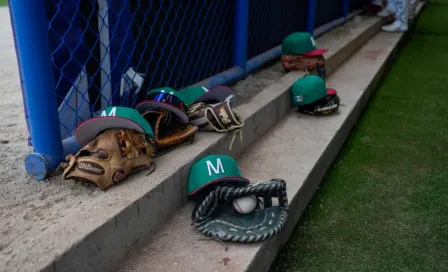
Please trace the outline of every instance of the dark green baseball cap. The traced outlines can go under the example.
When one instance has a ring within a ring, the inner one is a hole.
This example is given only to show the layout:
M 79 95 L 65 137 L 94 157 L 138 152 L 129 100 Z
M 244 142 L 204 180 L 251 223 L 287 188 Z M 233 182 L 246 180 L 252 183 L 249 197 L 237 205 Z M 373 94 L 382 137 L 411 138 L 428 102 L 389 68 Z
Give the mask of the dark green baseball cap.
M 153 131 L 150 125 L 138 111 L 132 108 L 111 106 L 102 111 L 100 115 L 89 119 L 80 124 L 76 129 L 75 136 L 76 141 L 82 146 L 84 146 L 93 140 L 101 131 L 111 128 L 122 128 L 133 129 L 142 133 L 148 134 L 152 137 L 154 137 Z
M 321 99 L 326 97 L 328 95 L 336 95 L 336 90 L 330 88 L 326 88 L 325 81 L 320 77 L 313 75 L 307 75 L 297 80 L 291 87 L 291 96 L 293 104 L 298 106 L 302 106 L 310 104 L 315 102 Z
M 213 187 L 217 185 L 242 186 L 246 186 L 251 182 L 243 177 L 236 162 L 232 157 L 225 155 L 209 155 L 193 164 L 190 171 L 188 187 L 188 192 L 189 196 L 195 198 L 195 197 L 200 198 L 206 197 Z
M 306 32 L 296 32 L 289 35 L 283 40 L 282 47 L 282 54 L 287 55 L 299 55 L 314 56 L 318 56 L 322 55 L 328 51 L 328 49 L 319 49 L 316 47 L 316 43 L 313 37 L 310 33 Z
M 186 101 L 187 105 L 189 106 L 196 103 L 207 101 L 212 101 L 212 103 L 216 103 L 223 102 L 230 99 L 230 104 L 233 105 L 236 103 L 236 93 L 231 87 L 223 85 L 219 85 L 209 89 L 203 86 L 191 86 L 181 90 L 180 92 L 184 94 Z
M 146 93 L 144 101 L 136 105 L 136 109 L 141 113 L 143 113 L 148 110 L 153 110 L 162 108 L 167 110 L 173 113 L 179 118 L 176 118 L 184 124 L 188 124 L 188 115 L 187 117 L 188 108 L 184 94 L 169 87 L 164 87 L 151 90 Z

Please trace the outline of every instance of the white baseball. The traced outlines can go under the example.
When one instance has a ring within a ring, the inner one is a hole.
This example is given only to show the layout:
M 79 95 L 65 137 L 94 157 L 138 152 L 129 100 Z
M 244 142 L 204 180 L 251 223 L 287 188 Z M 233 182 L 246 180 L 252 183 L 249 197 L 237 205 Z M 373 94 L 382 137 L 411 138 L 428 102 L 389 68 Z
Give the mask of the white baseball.
M 246 214 L 250 213 L 256 208 L 257 202 L 257 198 L 253 195 L 249 196 L 236 199 L 233 200 L 233 205 L 236 211 L 242 214 Z

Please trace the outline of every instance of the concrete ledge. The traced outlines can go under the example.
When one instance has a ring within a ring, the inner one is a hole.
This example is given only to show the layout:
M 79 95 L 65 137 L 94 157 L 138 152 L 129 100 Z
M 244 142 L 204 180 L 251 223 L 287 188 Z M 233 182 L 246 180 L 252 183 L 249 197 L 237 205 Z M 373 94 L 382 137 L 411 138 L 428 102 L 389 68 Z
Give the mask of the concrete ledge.
M 327 81 L 327 85 L 337 89 L 343 104 L 338 114 L 322 118 L 303 115 L 293 111 L 263 138 L 247 151 L 238 161 L 243 174 L 253 182 L 278 177 L 286 180 L 288 185 L 288 196 L 290 200 L 290 213 L 286 227 L 280 234 L 262 244 L 249 245 L 228 243 L 228 251 L 219 243 L 212 241 L 200 241 L 201 235 L 190 224 L 191 204 L 181 210 L 173 218 L 150 242 L 143 250 L 134 253 L 122 266 L 120 272 L 139 271 L 175 272 L 198 271 L 268 271 L 279 250 L 288 239 L 300 217 L 353 127 L 384 72 L 386 67 L 403 37 L 403 34 L 380 33 L 335 72 Z M 222 262 L 227 259 L 226 265 Z
M 29 226 L 24 233 L 9 245 L 12 250 L 9 254 L 13 257 L 0 256 L 1 271 L 111 271 L 117 266 L 132 248 L 137 248 L 145 244 L 152 235 L 156 231 L 174 214 L 187 203 L 186 187 L 190 168 L 193 163 L 207 154 L 215 153 L 228 154 L 236 158 L 257 141 L 285 116 L 290 112 L 289 86 L 303 73 L 293 72 L 288 74 L 279 82 L 270 86 L 253 98 L 250 103 L 240 106 L 238 109 L 245 120 L 245 126 L 243 130 L 244 140 L 241 144 L 236 138 L 233 148 L 228 150 L 233 134 L 199 133 L 194 145 L 180 147 L 171 153 L 157 159 L 157 170 L 150 177 L 143 173 L 131 177 L 121 184 L 105 192 L 89 189 L 84 191 L 77 196 L 79 200 L 70 206 L 54 202 L 53 210 L 57 208 L 56 216 L 54 211 L 44 210 L 52 218 L 51 224 L 40 231 L 32 230 L 33 226 Z M 317 42 L 319 46 L 330 48 L 326 55 L 329 75 L 373 36 L 382 24 L 378 18 L 367 18 L 357 25 L 351 22 L 319 38 Z
M 229 250 L 225 251 L 221 244 L 211 241 L 200 241 L 203 236 L 190 226 L 190 216 L 193 206 L 191 202 L 179 211 L 159 232 L 155 234 L 146 247 L 133 253 L 121 267 L 120 272 L 137 271 L 179 272 L 194 271 L 268 271 L 279 250 L 288 239 L 301 215 L 349 134 L 381 79 L 393 57 L 407 33 L 382 33 L 376 36 L 328 79 L 327 85 L 338 89 L 343 104 L 338 114 L 324 118 L 301 115 L 296 112 L 290 112 L 285 120 L 281 122 L 262 139 L 249 149 L 238 161 L 244 175 L 253 182 L 278 177 L 287 180 L 291 211 L 285 229 L 278 235 L 264 243 L 248 245 L 227 243 Z M 289 74 L 282 79 L 289 82 Z

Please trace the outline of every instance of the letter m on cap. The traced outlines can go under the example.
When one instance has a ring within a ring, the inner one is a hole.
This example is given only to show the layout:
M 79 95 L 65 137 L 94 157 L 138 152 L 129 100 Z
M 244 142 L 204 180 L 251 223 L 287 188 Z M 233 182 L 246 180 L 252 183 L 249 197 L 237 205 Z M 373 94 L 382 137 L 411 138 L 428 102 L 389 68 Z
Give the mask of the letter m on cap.
M 209 160 L 206 161 L 207 169 L 208 167 L 208 172 L 209 176 L 215 175 L 218 174 L 224 174 L 225 172 L 220 158 L 217 158 L 216 163 L 216 165 L 215 165 Z M 213 170 L 213 174 L 212 172 Z
M 101 116 L 116 116 L 116 113 L 117 109 L 118 108 L 115 107 L 111 108 L 109 113 L 108 115 L 105 109 L 102 113 Z

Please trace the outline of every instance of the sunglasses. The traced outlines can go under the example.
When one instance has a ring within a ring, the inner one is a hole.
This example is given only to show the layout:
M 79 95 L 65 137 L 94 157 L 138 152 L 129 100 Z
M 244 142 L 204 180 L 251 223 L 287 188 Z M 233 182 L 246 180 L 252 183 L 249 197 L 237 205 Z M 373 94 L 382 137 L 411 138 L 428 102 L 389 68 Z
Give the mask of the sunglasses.
M 167 93 L 152 93 L 154 94 L 150 94 L 145 97 L 145 100 L 152 100 L 152 101 L 165 103 L 173 106 L 183 111 L 183 112 L 187 112 L 188 108 L 182 100 L 171 94 Z

